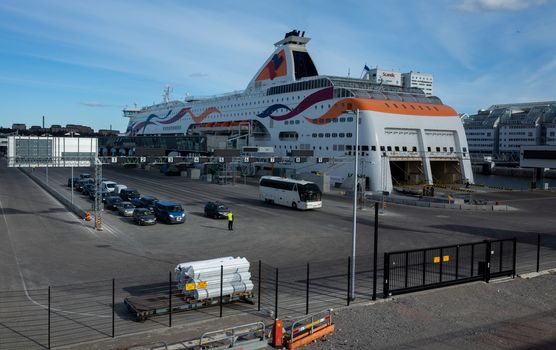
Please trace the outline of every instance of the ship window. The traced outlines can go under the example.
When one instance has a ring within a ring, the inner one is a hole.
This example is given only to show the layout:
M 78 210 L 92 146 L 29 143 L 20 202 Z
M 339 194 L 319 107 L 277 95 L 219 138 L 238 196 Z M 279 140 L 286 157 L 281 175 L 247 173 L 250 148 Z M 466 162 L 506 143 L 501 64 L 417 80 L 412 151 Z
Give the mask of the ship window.
M 336 133 L 332 133 L 332 137 L 334 137 L 334 138 L 338 136 L 338 134 Z
M 371 145 L 371 150 L 374 151 L 376 151 L 376 147 L 374 144 L 372 147 Z
M 436 151 L 439 152 L 440 152 L 441 148 L 440 150 L 440 147 L 436 147 Z
M 392 147 L 391 146 L 387 146 L 387 150 L 390 151 L 392 151 Z
M 450 147 L 450 152 L 453 152 L 454 150 L 454 148 L 452 147 Z
M 346 120 L 346 118 L 345 117 L 341 117 L 340 120 L 340 122 L 345 122 Z
M 306 77 L 317 76 L 318 73 L 311 58 L 307 52 L 297 51 L 293 51 L 294 64 L 295 72 L 295 76 L 296 80 Z
M 380 150 L 382 151 L 385 151 L 385 146 L 380 146 Z
M 318 136 L 320 138 L 324 137 L 324 134 L 323 133 L 319 133 Z
M 338 145 L 338 151 L 344 151 L 345 146 L 343 145 Z
M 417 152 L 417 147 L 413 146 L 412 150 L 413 152 Z
M 337 146 L 335 143 L 333 146 L 333 151 L 337 151 Z
M 402 146 L 402 151 L 406 152 L 407 151 L 407 147 L 406 146 Z
M 331 136 L 330 133 L 325 133 L 325 137 L 328 138 Z
M 347 122 L 353 122 L 353 117 L 347 117 Z
M 345 145 L 345 150 L 347 151 L 351 151 L 352 147 L 351 145 Z
M 295 120 L 295 124 L 299 124 L 301 122 L 299 120 Z
M 447 152 L 447 147 L 443 147 L 443 152 Z
M 463 152 L 467 152 L 467 148 L 465 147 L 463 147 Z
M 352 133 L 348 133 L 347 132 L 346 137 L 352 137 L 353 136 Z
M 338 118 L 334 118 L 333 120 L 332 118 L 332 122 L 337 123 L 338 122 Z M 553 132 L 552 135 L 550 136 L 555 136 L 553 134 L 554 134 Z
M 339 137 L 341 138 L 345 137 L 345 134 L 343 133 L 339 133 Z
M 395 148 L 395 151 L 399 152 L 400 150 L 399 146 L 395 146 L 394 150 Z
M 361 150 L 364 151 L 369 151 L 369 146 L 367 145 L 363 145 L 362 147 L 361 145 Z
M 317 136 L 317 133 L 313 133 L 312 136 L 314 138 L 318 137 Z

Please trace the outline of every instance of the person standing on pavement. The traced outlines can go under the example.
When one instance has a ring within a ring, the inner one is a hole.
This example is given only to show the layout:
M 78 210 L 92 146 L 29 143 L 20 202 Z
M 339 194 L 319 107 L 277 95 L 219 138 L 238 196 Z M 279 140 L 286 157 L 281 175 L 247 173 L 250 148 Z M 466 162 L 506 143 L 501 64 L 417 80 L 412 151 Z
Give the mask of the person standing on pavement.
M 230 210 L 227 215 L 228 221 L 228 230 L 233 230 L 233 223 L 234 219 L 233 218 L 233 214 L 231 210 Z

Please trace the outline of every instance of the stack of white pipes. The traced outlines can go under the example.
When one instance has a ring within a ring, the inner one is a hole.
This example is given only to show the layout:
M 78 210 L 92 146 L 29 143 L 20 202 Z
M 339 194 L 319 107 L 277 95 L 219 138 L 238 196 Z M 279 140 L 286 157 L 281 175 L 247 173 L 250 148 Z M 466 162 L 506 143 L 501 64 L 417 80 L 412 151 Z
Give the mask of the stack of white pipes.
M 253 288 L 253 284 L 250 279 L 251 275 L 249 271 L 250 264 L 246 258 L 242 257 L 224 257 L 215 259 L 189 262 L 178 264 L 175 269 L 177 283 L 179 288 L 183 294 L 191 298 L 199 300 L 218 297 L 220 296 L 221 268 L 222 266 L 222 295 L 224 296 L 242 292 L 251 292 Z M 187 285 L 194 284 L 195 289 L 189 290 L 185 290 Z M 198 288 L 199 285 L 203 285 L 206 281 L 206 288 Z

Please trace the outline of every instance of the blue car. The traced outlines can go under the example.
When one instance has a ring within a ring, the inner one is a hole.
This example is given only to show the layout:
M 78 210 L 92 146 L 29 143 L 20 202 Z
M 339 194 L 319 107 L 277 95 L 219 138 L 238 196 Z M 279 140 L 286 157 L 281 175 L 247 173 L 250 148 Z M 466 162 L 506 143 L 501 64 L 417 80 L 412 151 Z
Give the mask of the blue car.
M 185 213 L 183 209 L 180 204 L 170 201 L 157 201 L 154 206 L 154 213 L 156 218 L 169 224 L 174 223 L 185 223 Z

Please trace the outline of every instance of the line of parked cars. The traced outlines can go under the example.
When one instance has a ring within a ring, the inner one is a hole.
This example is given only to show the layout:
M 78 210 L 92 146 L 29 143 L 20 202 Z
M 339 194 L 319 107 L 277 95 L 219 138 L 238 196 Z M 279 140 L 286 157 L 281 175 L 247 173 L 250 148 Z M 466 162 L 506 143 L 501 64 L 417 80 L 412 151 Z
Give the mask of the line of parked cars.
M 184 210 L 180 204 L 172 201 L 164 201 L 152 196 L 141 196 L 137 190 L 115 182 L 104 179 L 101 180 L 101 190 L 100 194 L 106 210 L 116 211 L 122 216 L 132 218 L 133 222 L 139 225 L 152 225 L 157 223 L 158 220 L 170 224 L 186 222 L 186 215 Z M 73 183 L 75 190 L 94 199 L 96 190 L 93 177 L 87 173 L 83 173 L 78 177 L 68 179 L 68 188 Z

